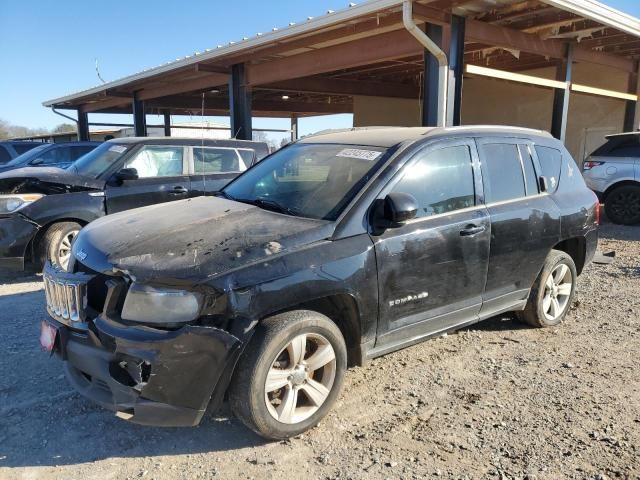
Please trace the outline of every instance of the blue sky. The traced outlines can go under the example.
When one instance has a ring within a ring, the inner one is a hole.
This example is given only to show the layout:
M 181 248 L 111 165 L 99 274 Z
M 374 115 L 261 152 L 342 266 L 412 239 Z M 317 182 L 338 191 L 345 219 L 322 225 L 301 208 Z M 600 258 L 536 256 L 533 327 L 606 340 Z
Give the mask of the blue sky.
M 347 6 L 348 0 L 303 1 L 297 0 L 225 0 L 187 0 L 180 2 L 161 0 L 150 2 L 134 0 L 112 0 L 106 3 L 83 0 L 0 0 L 0 61 L 2 65 L 0 77 L 0 117 L 12 123 L 32 127 L 52 127 L 65 121 L 42 106 L 40 102 L 100 84 L 95 69 L 95 60 L 99 63 L 101 75 L 108 81 L 199 51 L 261 32 L 323 14 L 329 9 L 338 10 Z M 344 126 L 350 122 L 350 116 L 336 116 L 331 118 L 303 119 L 300 124 L 301 134 L 324 128 Z M 640 0 L 606 0 L 608 5 L 640 17 Z M 253 126 L 267 128 L 288 128 L 288 120 L 272 121 L 256 119 Z M 90 116 L 90 121 L 101 121 L 100 115 Z

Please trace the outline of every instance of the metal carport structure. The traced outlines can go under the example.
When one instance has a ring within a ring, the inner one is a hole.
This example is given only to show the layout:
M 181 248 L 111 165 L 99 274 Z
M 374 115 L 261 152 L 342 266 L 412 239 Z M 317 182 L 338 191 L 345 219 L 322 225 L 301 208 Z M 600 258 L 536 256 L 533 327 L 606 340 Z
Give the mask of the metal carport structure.
M 298 117 L 339 113 L 356 113 L 367 97 L 388 99 L 399 111 L 404 104 L 418 109 L 417 118 L 398 122 L 435 126 L 446 102 L 449 108 L 447 124 L 460 124 L 463 101 L 463 79 L 490 78 L 546 89 L 551 97 L 549 128 L 556 137 L 565 139 L 571 98 L 576 95 L 596 96 L 621 102 L 623 131 L 638 127 L 638 59 L 640 55 L 640 21 L 593 0 L 401 0 L 373 0 L 319 17 L 200 52 L 93 88 L 44 102 L 45 107 L 77 110 L 79 139 L 88 138 L 88 113 L 132 113 L 137 135 L 146 135 L 145 114 L 162 114 L 167 127 L 172 114 L 230 115 L 232 130 L 238 139 L 252 138 L 251 116 L 291 117 L 293 128 Z M 448 88 L 439 90 L 437 59 L 408 30 L 402 14 L 411 6 L 411 19 L 445 54 Z M 589 64 L 625 80 L 610 89 L 606 83 L 590 82 L 591 74 L 576 80 L 573 66 Z

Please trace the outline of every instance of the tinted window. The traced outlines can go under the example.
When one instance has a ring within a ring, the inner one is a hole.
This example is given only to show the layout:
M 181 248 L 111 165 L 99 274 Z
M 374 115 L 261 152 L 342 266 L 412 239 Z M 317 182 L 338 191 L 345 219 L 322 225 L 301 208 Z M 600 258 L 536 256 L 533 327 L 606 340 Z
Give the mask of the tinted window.
M 11 160 L 11 156 L 9 152 L 3 147 L 5 146 L 0 146 L 0 164 L 3 164 L 8 162 Z
M 640 157 L 640 145 L 635 144 L 635 145 L 628 144 L 626 145 L 622 145 L 612 150 L 609 154 L 610 156 L 619 157 Z
M 418 202 L 419 208 L 416 217 L 422 217 L 439 214 L 470 207 L 475 206 L 475 194 L 471 155 L 468 146 L 463 145 L 443 148 L 419 155 L 417 161 L 409 166 L 401 179 L 394 187 L 393 191 L 408 193 L 414 196 Z
M 249 167 L 253 164 L 255 156 L 255 152 L 253 150 L 243 149 L 239 149 L 238 151 L 244 162 L 247 167 Z
M 19 155 L 28 151 L 38 146 L 38 144 L 22 144 L 14 143 L 13 146 L 17 153 Z
M 526 190 L 527 195 L 535 195 L 539 193 L 538 188 L 538 184 L 537 177 L 531 154 L 527 145 L 519 145 L 520 155 L 521 155 L 523 167 L 525 172 Z
M 70 161 L 74 161 L 93 150 L 96 146 L 73 146 L 75 147 L 71 147 L 71 152 Z
M 561 171 L 562 155 L 560 151 L 550 147 L 536 146 L 535 148 L 542 171 L 541 174 L 547 178 L 548 184 L 548 191 L 551 193 L 557 189 Z
M 521 164 L 518 153 L 517 146 L 513 144 L 485 144 L 481 147 L 484 153 L 484 161 L 483 180 L 485 192 L 486 202 L 490 203 L 510 200 L 525 196 L 525 187 Z
M 194 169 L 195 174 L 216 173 L 226 173 L 244 171 L 246 168 L 239 158 L 237 152 L 233 149 L 198 147 L 193 147 Z
M 135 168 L 141 178 L 180 176 L 183 172 L 183 147 L 177 146 L 145 146 L 127 161 L 124 168 Z
M 626 157 L 640 157 L 640 135 L 625 135 L 621 136 L 615 136 L 610 138 L 590 155 L 594 156 L 603 156 Z
M 34 165 L 53 165 L 58 163 L 62 163 L 69 162 L 69 147 L 59 147 L 57 148 L 52 148 L 40 154 L 34 159 L 30 163 Z

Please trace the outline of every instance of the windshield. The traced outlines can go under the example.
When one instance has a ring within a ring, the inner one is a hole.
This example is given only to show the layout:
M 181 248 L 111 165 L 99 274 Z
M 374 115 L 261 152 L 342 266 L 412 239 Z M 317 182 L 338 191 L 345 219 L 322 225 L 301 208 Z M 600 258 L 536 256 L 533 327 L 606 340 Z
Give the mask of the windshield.
M 275 153 L 249 170 L 223 189 L 222 195 L 232 199 L 289 214 L 318 219 L 335 220 L 373 174 L 384 162 L 387 156 L 387 149 L 378 147 L 331 144 L 294 144 Z
M 8 162 L 5 166 L 11 166 L 11 167 L 24 165 L 28 164 L 33 160 L 37 158 L 43 151 L 51 147 L 51 144 L 45 144 L 34 148 L 14 158 L 12 161 Z
M 133 146 L 108 142 L 105 142 L 90 152 L 79 158 L 73 165 L 75 169 L 79 174 L 95 178 L 97 178 L 105 172 Z

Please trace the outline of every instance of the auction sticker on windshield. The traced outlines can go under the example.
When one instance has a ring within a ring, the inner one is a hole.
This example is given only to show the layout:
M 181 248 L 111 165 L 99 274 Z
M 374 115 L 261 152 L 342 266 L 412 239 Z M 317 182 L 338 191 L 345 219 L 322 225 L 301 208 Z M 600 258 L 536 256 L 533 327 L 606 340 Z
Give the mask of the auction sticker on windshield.
M 353 158 L 373 161 L 374 160 L 381 155 L 382 152 L 369 150 L 359 149 L 343 149 L 335 155 L 341 157 Z
M 127 147 L 119 145 L 114 145 L 109 148 L 109 151 L 113 151 L 117 153 L 123 153 L 125 150 L 126 152 Z

